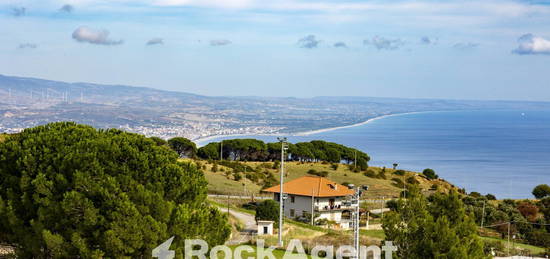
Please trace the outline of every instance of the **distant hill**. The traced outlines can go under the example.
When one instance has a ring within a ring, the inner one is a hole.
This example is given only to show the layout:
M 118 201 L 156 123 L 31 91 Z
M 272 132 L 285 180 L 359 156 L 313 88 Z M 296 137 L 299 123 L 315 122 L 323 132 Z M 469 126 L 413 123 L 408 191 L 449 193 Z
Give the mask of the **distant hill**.
M 0 75 L 0 132 L 16 132 L 25 128 L 56 121 L 74 121 L 91 125 L 98 128 L 119 128 L 152 136 L 168 137 L 183 136 L 193 139 L 220 134 L 245 134 L 292 133 L 353 124 L 382 115 L 418 111 L 433 111 L 475 109 L 550 109 L 550 103 L 538 102 L 441 100 L 355 97 L 278 98 L 274 97 L 223 97 L 204 96 L 181 92 L 167 91 L 144 87 L 82 83 L 70 83 L 32 78 L 28 78 Z

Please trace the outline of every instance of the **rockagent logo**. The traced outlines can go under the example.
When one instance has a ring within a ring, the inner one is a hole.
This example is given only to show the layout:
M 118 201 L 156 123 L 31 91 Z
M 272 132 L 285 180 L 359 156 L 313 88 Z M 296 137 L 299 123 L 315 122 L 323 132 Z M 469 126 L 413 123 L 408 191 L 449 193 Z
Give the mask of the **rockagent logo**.
M 233 250 L 227 246 L 223 245 L 216 246 L 209 250 L 209 245 L 203 240 L 195 239 L 185 240 L 184 255 L 185 259 L 215 259 L 222 258 L 218 255 L 223 254 L 223 259 L 243 259 L 243 252 L 250 254 L 256 254 L 256 258 L 252 257 L 248 257 L 245 259 L 277 259 L 273 254 L 275 247 L 265 248 L 265 242 L 262 238 L 257 240 L 256 249 L 249 245 L 236 246 Z M 336 249 L 332 245 L 328 246 L 317 245 L 311 251 L 311 256 L 322 258 L 332 259 L 336 257 L 337 259 L 350 258 L 354 256 L 356 251 L 354 247 L 349 245 L 341 246 Z M 377 246 L 360 246 L 360 259 L 366 259 L 368 255 L 375 259 L 380 259 L 383 251 L 385 259 L 392 259 L 392 253 L 397 251 L 397 247 L 393 245 L 392 241 L 386 241 L 381 248 Z M 152 251 L 152 256 L 161 259 L 173 259 L 175 256 L 175 251 L 169 249 L 175 237 L 171 237 Z M 306 258 L 304 248 L 300 240 L 292 239 L 287 247 L 283 258 L 300 257 Z

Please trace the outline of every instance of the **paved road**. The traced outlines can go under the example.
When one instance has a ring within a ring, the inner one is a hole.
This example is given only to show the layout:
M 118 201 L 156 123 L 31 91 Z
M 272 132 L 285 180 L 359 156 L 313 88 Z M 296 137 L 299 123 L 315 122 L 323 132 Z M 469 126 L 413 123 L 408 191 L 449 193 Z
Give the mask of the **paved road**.
M 251 240 L 257 233 L 257 225 L 254 216 L 249 214 L 233 210 L 234 209 L 229 209 L 230 214 L 239 220 L 244 226 L 244 227 L 237 236 L 233 236 L 226 244 L 231 245 L 245 243 Z M 227 208 L 218 207 L 219 210 L 223 212 L 227 212 L 228 210 Z

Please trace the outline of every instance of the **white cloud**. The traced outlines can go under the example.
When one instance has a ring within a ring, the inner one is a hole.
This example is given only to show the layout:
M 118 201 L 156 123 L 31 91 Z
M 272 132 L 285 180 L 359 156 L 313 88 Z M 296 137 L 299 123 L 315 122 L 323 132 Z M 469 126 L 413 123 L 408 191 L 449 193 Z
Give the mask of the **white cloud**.
M 468 50 L 476 48 L 480 45 L 479 44 L 470 42 L 461 42 L 453 45 L 453 48 L 459 50 Z
M 298 40 L 298 45 L 302 48 L 312 49 L 313 48 L 317 48 L 317 47 L 321 41 L 322 40 L 317 40 L 315 35 L 308 35 Z
M 344 42 L 337 42 L 333 44 L 333 47 L 338 48 L 347 48 L 347 44 Z
M 15 7 L 11 9 L 11 14 L 16 17 L 20 17 L 25 15 L 27 10 L 25 7 Z
M 206 7 L 227 8 L 241 9 L 253 7 L 257 5 L 257 1 L 253 0 L 156 0 L 151 2 L 155 5 L 164 6 L 193 6 Z
M 525 34 L 518 38 L 518 42 L 519 44 L 517 48 L 512 51 L 513 53 L 521 55 L 532 55 L 541 54 L 550 55 L 550 41 L 541 37 L 534 36 L 533 34 Z
M 221 46 L 228 45 L 232 43 L 230 40 L 224 39 L 218 39 L 216 40 L 211 40 L 210 43 L 211 46 Z
M 431 38 L 427 36 L 423 36 L 422 38 L 421 36 L 420 42 L 421 44 L 428 45 L 433 45 L 437 44 L 438 39 L 436 38 Z
M 85 26 L 81 26 L 74 31 L 72 35 L 72 38 L 79 42 L 85 42 L 93 44 L 106 45 L 118 45 L 123 43 L 123 40 L 113 40 L 108 38 L 110 32 L 106 30 L 96 30 Z
M 405 44 L 404 40 L 398 39 L 391 39 L 378 36 L 374 36 L 371 40 L 365 40 L 363 41 L 364 45 L 371 45 L 375 47 L 376 49 L 381 50 L 395 50 L 399 48 Z
M 18 48 L 21 49 L 34 49 L 38 47 L 36 44 L 32 43 L 23 43 L 19 44 Z
M 151 45 L 155 45 L 164 44 L 164 40 L 161 38 L 154 38 L 147 41 L 146 45 L 150 46 Z
M 70 13 L 74 11 L 74 7 L 73 6 L 69 4 L 66 4 L 62 6 L 59 10 L 61 12 L 63 12 Z

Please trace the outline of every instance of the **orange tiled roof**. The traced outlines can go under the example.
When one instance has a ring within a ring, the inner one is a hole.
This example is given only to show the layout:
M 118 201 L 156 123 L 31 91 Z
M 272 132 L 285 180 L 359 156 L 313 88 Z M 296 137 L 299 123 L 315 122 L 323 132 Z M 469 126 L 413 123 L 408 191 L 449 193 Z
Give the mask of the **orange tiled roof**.
M 343 185 L 338 184 L 326 178 L 315 176 L 304 176 L 284 183 L 283 188 L 283 192 L 289 194 L 305 196 L 312 196 L 312 192 L 314 197 L 328 197 L 343 196 L 352 195 L 354 191 Z M 263 190 L 265 192 L 279 193 L 280 189 L 280 184 Z

